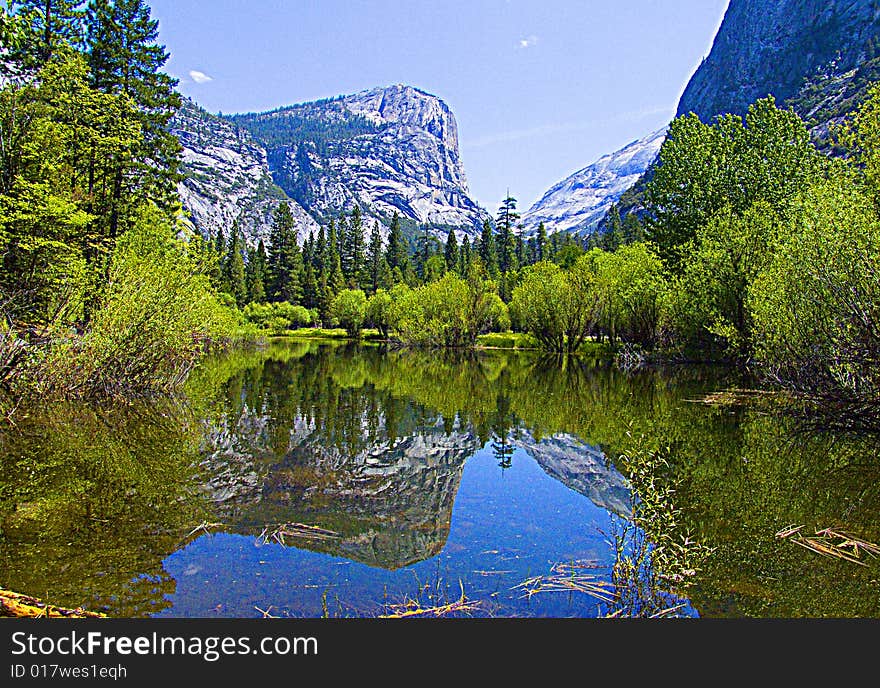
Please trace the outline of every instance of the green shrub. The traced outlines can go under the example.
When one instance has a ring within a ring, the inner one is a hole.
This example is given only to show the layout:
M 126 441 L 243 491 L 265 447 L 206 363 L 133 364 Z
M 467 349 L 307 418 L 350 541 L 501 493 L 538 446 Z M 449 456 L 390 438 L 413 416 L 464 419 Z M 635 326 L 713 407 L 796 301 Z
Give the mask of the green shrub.
M 332 317 L 340 326 L 344 328 L 350 337 L 359 337 L 361 329 L 367 317 L 367 301 L 365 293 L 359 289 L 345 289 L 338 294 L 331 304 L 330 312 Z
M 181 382 L 210 345 L 231 339 L 241 325 L 234 312 L 220 303 L 211 288 L 199 259 L 186 243 L 175 238 L 175 230 L 156 208 L 150 206 L 142 209 L 133 227 L 119 238 L 110 263 L 108 284 L 92 320 L 82 337 L 59 338 L 39 361 L 37 379 L 42 392 L 77 398 L 139 394 L 169 391 Z

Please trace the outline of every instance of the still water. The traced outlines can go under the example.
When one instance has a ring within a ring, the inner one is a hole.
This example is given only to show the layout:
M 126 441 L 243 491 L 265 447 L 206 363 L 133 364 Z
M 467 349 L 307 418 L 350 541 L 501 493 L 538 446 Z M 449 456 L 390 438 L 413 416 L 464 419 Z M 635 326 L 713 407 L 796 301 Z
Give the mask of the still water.
M 683 568 L 687 576 L 655 577 L 676 614 L 691 616 L 880 616 L 880 560 L 864 555 L 864 565 L 822 556 L 775 534 L 789 526 L 804 526 L 804 534 L 830 527 L 880 542 L 880 460 L 875 439 L 820 435 L 753 406 L 702 404 L 710 393 L 747 384 L 727 370 L 695 368 L 627 373 L 588 361 L 547 357 L 525 352 L 427 353 L 277 341 L 267 348 L 212 358 L 190 378 L 185 400 L 100 407 L 70 404 L 24 410 L 0 437 L 0 586 L 69 606 L 81 605 L 117 616 L 372 616 L 454 603 L 466 595 L 469 616 L 589 617 L 622 611 L 609 594 L 620 559 L 633 555 L 640 540 L 699 543 L 703 555 Z M 650 475 L 672 495 L 668 517 L 633 528 L 632 513 L 645 500 L 626 460 L 639 446 L 667 457 Z M 592 594 L 560 584 L 565 579 L 594 586 Z M 645 595 L 643 576 L 634 594 Z

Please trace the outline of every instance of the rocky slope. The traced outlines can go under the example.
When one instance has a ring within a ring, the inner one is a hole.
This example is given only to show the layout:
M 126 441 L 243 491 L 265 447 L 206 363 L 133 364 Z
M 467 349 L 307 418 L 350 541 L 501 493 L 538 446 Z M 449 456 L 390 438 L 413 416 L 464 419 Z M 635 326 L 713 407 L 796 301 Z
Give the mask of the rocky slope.
M 807 122 L 820 149 L 830 151 L 828 135 L 830 125 L 839 122 L 863 102 L 869 86 L 880 78 L 880 60 L 877 56 L 880 37 L 880 4 L 872 0 L 731 0 L 711 51 L 698 68 L 685 89 L 677 109 L 678 115 L 694 112 L 706 123 L 722 113 L 744 114 L 753 101 L 772 94 L 781 106 L 790 107 Z M 642 177 L 620 200 L 620 213 L 637 212 L 643 207 L 646 178 Z
M 537 231 L 539 224 L 543 222 L 548 234 L 563 231 L 579 234 L 589 234 L 594 230 L 609 209 L 641 176 L 656 157 L 665 138 L 665 128 L 632 143 L 617 152 L 607 155 L 552 187 L 534 206 L 523 215 L 523 224 L 527 234 Z
M 456 121 L 448 106 L 440 99 L 410 86 L 396 85 L 332 99 L 288 107 L 266 113 L 233 116 L 231 122 L 248 130 L 268 150 L 268 160 L 275 182 L 316 218 L 323 219 L 360 203 L 366 215 L 386 219 L 395 212 L 418 223 L 455 226 L 477 231 L 488 214 L 470 198 L 466 178 L 460 156 Z
M 865 61 L 869 44 L 880 35 L 880 5 L 873 0 L 731 0 L 710 54 L 702 63 L 688 84 L 679 103 L 678 114 L 694 112 L 706 122 L 719 113 L 743 114 L 754 100 L 773 94 L 780 103 L 796 95 L 806 80 L 816 72 L 831 69 L 842 74 L 857 68 Z
M 210 114 L 189 100 L 184 100 L 183 106 L 172 122 L 171 129 L 181 142 L 184 178 L 178 188 L 183 207 L 194 227 L 205 237 L 214 237 L 221 228 L 227 235 L 236 220 L 251 245 L 267 237 L 273 212 L 280 201 L 288 201 L 302 237 L 317 226 L 315 220 L 273 182 L 264 148 L 246 131 L 222 118 Z

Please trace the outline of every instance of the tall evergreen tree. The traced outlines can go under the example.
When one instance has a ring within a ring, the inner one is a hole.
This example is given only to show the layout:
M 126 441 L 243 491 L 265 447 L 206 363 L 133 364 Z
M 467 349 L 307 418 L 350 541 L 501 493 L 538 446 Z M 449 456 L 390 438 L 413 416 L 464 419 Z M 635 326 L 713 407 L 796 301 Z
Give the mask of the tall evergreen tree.
M 479 255 L 487 271 L 490 276 L 497 276 L 499 269 L 498 258 L 494 234 L 488 220 L 484 220 L 479 247 Z
M 371 232 L 370 242 L 367 255 L 367 265 L 368 282 L 369 292 L 374 293 L 379 287 L 380 277 L 384 260 L 381 234 L 378 222 L 374 222 L 373 228 Z
M 85 12 L 82 8 L 83 0 L 12 0 L 9 4 L 12 12 L 23 19 L 28 30 L 28 39 L 18 52 L 13 50 L 11 54 L 12 59 L 19 61 L 26 67 L 37 68 L 47 63 L 58 51 L 59 47 L 67 44 L 79 49 L 83 43 Z
M 115 203 L 110 220 L 110 235 L 117 236 L 126 211 L 122 203 L 127 192 L 154 201 L 163 209 L 172 210 L 178 203 L 177 192 L 181 147 L 177 138 L 168 129 L 169 121 L 181 106 L 180 95 L 175 91 L 178 81 L 162 71 L 170 55 L 158 42 L 158 22 L 150 18 L 150 10 L 143 0 L 90 0 L 86 20 L 88 58 L 94 85 L 102 92 L 127 95 L 136 104 L 143 137 L 143 144 L 134 153 L 135 173 L 127 172 L 119 161 L 113 192 Z
M 317 307 L 319 302 L 319 285 L 316 272 L 312 263 L 304 260 L 303 285 L 303 293 L 302 302 L 305 307 L 311 309 Z
M 352 288 L 360 288 L 365 266 L 364 234 L 362 214 L 359 206 L 356 204 L 348 221 L 348 227 L 346 246 L 346 254 L 341 257 L 343 264 L 343 272 Z
M 238 307 L 243 307 L 247 301 L 248 291 L 246 282 L 245 267 L 242 253 L 243 249 L 243 243 L 238 223 L 235 223 L 231 230 L 227 248 L 226 258 L 224 262 L 224 274 L 227 286 Z
M 393 216 L 389 229 L 388 245 L 386 255 L 386 260 L 392 271 L 396 268 L 400 269 L 402 275 L 405 275 L 408 270 L 408 253 L 405 240 L 402 235 L 399 216 L 396 211 Z
M 520 216 L 516 211 L 516 199 L 512 197 L 508 193 L 507 197 L 503 200 L 496 217 L 496 225 L 498 229 L 497 254 L 499 269 L 503 272 L 517 269 L 516 252 L 516 246 L 514 234 L 514 226 Z
M 470 268 L 472 261 L 472 253 L 471 244 L 468 236 L 465 236 L 460 247 L 459 268 L 459 274 L 465 276 L 469 274 Z
M 303 266 L 293 219 L 288 203 L 282 202 L 276 209 L 270 234 L 268 269 L 269 286 L 268 293 L 270 300 L 277 302 L 286 301 L 295 304 L 299 303 L 302 297 Z
M 445 247 L 444 254 L 448 271 L 457 271 L 459 268 L 459 253 L 457 240 L 454 229 L 450 229 L 448 233 L 447 240 Z
M 248 303 L 263 303 L 267 300 L 265 283 L 266 277 L 266 272 L 268 259 L 264 243 L 261 238 L 256 248 L 249 253 L 246 271 L 248 294 Z
M 547 251 L 547 244 L 548 242 L 546 229 L 544 224 L 542 221 L 539 225 L 536 238 L 535 254 L 534 259 L 535 262 L 539 262 L 550 258 L 546 255 Z

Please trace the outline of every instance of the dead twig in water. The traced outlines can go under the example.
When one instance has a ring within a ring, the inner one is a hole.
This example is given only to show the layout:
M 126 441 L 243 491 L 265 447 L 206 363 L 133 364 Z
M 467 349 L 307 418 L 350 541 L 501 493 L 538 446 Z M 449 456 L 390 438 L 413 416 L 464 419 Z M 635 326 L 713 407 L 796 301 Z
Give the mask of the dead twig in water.
M 868 566 L 862 558 L 863 553 L 872 557 L 880 557 L 880 546 L 857 537 L 845 532 L 827 528 L 816 531 L 815 536 L 805 537 L 800 532 L 805 526 L 790 526 L 777 532 L 776 537 L 780 539 L 788 539 L 793 543 L 826 557 L 840 559 L 863 566 Z
M 522 598 L 530 598 L 534 595 L 549 592 L 578 592 L 587 594 L 607 603 L 613 603 L 616 599 L 616 593 L 612 584 L 591 574 L 580 573 L 581 570 L 597 568 L 595 562 L 581 562 L 559 563 L 552 565 L 550 574 L 530 578 L 515 586 L 511 589 L 518 589 L 523 591 Z
M 457 601 L 442 605 L 430 607 L 424 607 L 414 600 L 410 600 L 402 604 L 390 604 L 391 613 L 378 616 L 381 618 L 397 619 L 404 618 L 439 618 L 453 614 L 474 612 L 479 609 L 480 603 L 467 599 L 463 588 L 463 584 L 460 580 L 461 596 Z
M 271 530 L 268 526 L 263 530 L 258 538 L 261 544 L 270 544 L 274 541 L 282 545 L 286 545 L 285 537 L 304 539 L 320 540 L 327 539 L 335 539 L 340 537 L 339 533 L 312 525 L 297 523 L 282 524 Z

